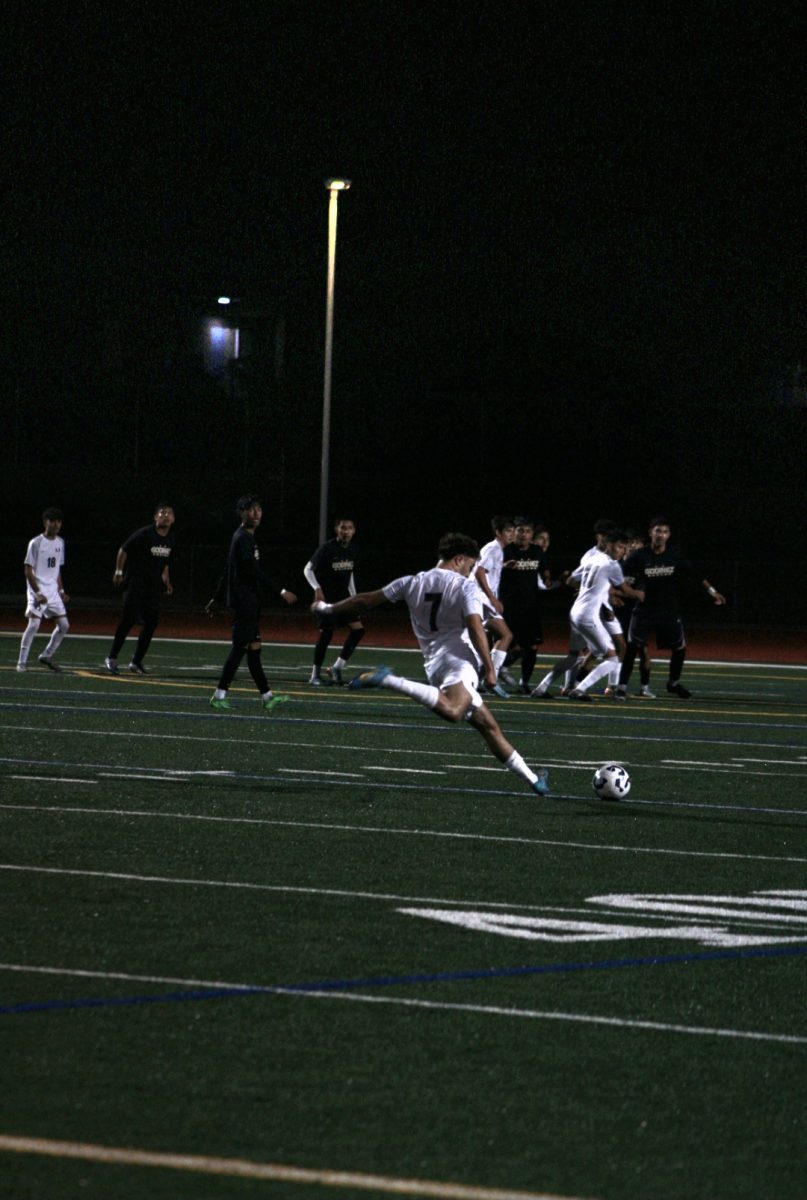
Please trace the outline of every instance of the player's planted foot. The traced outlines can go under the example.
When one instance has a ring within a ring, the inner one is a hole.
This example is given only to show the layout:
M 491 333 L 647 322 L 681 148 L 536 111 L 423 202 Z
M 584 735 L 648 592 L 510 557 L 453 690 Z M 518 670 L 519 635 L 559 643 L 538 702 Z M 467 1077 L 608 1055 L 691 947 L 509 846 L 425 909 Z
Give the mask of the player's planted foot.
M 289 695 L 275 694 L 265 699 L 261 699 L 262 708 L 267 712 L 271 711 L 279 705 L 290 700 Z
M 39 656 L 38 661 L 41 665 L 57 673 L 61 673 L 61 668 L 50 658 L 43 654 Z
M 639 698 L 652 699 L 656 699 L 656 694 L 646 684 L 640 687 L 638 694 Z
M 16 670 L 19 674 L 27 671 L 27 665 L 24 663 L 18 663 L 16 666 Z
M 569 698 L 578 701 L 591 702 L 591 697 L 587 692 L 581 691 L 576 688 L 567 693 Z
M 137 662 L 133 660 L 129 664 L 129 670 L 139 675 L 143 676 L 149 673 L 142 663 Z
M 541 796 L 546 796 L 550 794 L 549 777 L 549 772 L 545 769 L 538 771 L 536 780 L 531 783 L 532 791 Z
M 227 698 L 216 698 L 215 696 L 210 699 L 209 704 L 212 709 L 219 711 L 228 711 L 232 709 L 232 704 Z
M 668 693 L 676 695 L 683 699 L 689 699 L 692 695 L 691 691 L 684 687 L 680 682 L 676 683 L 669 683 L 668 681 L 666 689 Z
M 118 669 L 117 660 L 110 657 L 107 657 L 104 664 L 108 672 L 113 675 L 117 675 L 119 673 Z
M 327 673 L 330 677 L 331 682 L 335 685 L 340 686 L 344 683 L 343 675 L 341 667 L 334 666 L 327 669 Z
M 393 668 L 382 665 L 373 670 L 363 672 L 353 678 L 348 685 L 348 689 L 355 690 L 378 687 L 387 676 L 393 673 Z

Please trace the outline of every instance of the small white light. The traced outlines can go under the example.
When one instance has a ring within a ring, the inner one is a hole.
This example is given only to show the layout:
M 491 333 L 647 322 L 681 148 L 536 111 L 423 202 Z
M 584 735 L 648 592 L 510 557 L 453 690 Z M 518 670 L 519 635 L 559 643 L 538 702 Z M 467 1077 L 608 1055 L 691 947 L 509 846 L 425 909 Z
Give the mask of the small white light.
M 231 302 L 231 298 L 228 296 L 219 296 L 217 302 L 221 305 L 229 305 Z
M 351 186 L 351 181 L 346 179 L 334 178 L 330 178 L 325 181 L 326 190 L 348 190 Z

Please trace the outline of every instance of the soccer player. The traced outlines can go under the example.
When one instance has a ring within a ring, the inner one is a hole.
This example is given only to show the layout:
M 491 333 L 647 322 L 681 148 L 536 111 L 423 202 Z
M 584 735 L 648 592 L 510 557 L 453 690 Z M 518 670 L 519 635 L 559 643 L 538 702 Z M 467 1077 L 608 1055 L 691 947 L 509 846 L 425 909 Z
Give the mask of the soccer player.
M 534 691 L 533 695 L 539 698 L 545 695 L 553 680 L 575 663 L 582 652 L 590 651 L 601 662 L 578 682 L 569 694 L 570 698 L 590 701 L 589 690 L 604 675 L 613 689 L 619 680 L 619 660 L 614 643 L 604 623 L 602 610 L 611 590 L 636 600 L 642 599 L 643 594 L 626 583 L 619 561 L 626 548 L 625 535 L 615 530 L 600 535 L 601 546 L 585 553 L 572 577 L 579 579 L 579 591 L 570 613 L 570 649 L 566 659 L 556 665 Z
M 727 600 L 696 569 L 677 546 L 670 546 L 671 528 L 667 517 L 657 516 L 651 520 L 649 528 L 649 545 L 631 554 L 626 563 L 626 572 L 634 577 L 645 594 L 643 601 L 635 606 L 629 629 L 629 640 L 620 675 L 619 690 L 625 694 L 636 656 L 647 646 L 650 634 L 655 629 L 657 649 L 671 651 L 667 692 L 688 700 L 692 693 L 680 682 L 686 651 L 686 640 L 679 609 L 677 581 L 682 575 L 701 583 L 717 607 L 724 605 Z
M 409 696 L 451 723 L 466 720 L 481 734 L 492 754 L 540 795 L 549 794 L 548 771 L 534 772 L 509 742 L 476 689 L 481 664 L 486 683 L 492 688 L 497 681 L 482 620 L 482 599 L 479 588 L 470 576 L 478 556 L 477 542 L 461 533 L 448 533 L 439 541 L 437 566 L 419 574 L 400 577 L 378 590 L 360 594 L 332 605 L 319 601 L 312 606 L 313 611 L 339 614 L 370 609 L 386 601 L 406 601 L 412 626 L 422 651 L 428 684 L 401 677 L 385 666 L 355 676 L 349 688 L 383 687 Z
M 148 672 L 143 662 L 158 624 L 162 596 L 173 594 L 169 563 L 175 547 L 175 538 L 172 530 L 175 520 L 174 508 L 161 500 L 155 507 L 153 524 L 145 526 L 135 531 L 118 549 L 112 585 L 117 588 L 123 587 L 123 602 L 122 613 L 105 664 L 107 670 L 114 675 L 118 674 L 118 656 L 133 625 L 141 621 L 143 625 L 128 669 L 137 674 L 144 675 Z
M 497 676 L 497 683 L 493 690 L 506 698 L 507 694 L 498 680 L 513 636 L 502 615 L 503 604 L 498 595 L 505 547 L 511 544 L 515 535 L 515 526 L 511 518 L 499 515 L 492 518 L 491 523 L 494 538 L 482 547 L 476 567 L 475 578 L 484 598 L 485 608 L 483 612 L 484 622 L 493 639 L 491 656 Z M 487 692 L 487 686 L 483 679 L 480 684 L 480 692 Z
M 528 517 L 517 517 L 514 542 L 504 548 L 499 594 L 503 604 L 503 615 L 516 643 L 522 651 L 521 674 L 518 690 L 528 695 L 530 691 L 529 684 L 537 657 L 538 646 L 543 642 L 541 615 L 541 593 L 546 562 L 546 556 L 541 548 L 533 544 L 535 525 Z M 512 646 L 505 661 L 508 666 L 516 658 Z
M 277 695 L 271 690 L 261 663 L 260 606 L 262 585 L 267 584 L 279 593 L 285 603 L 292 605 L 298 600 L 295 594 L 275 584 L 261 569 L 259 549 L 255 540 L 255 533 L 261 522 L 263 510 L 260 499 L 255 494 L 246 494 L 237 501 L 237 508 L 241 523 L 232 538 L 224 571 L 214 595 L 205 607 L 211 617 L 218 602 L 224 600 L 233 614 L 232 647 L 223 667 L 215 692 L 209 703 L 214 710 L 229 711 L 232 706 L 227 696 L 228 689 L 245 654 L 250 674 L 260 694 L 262 708 L 268 712 L 290 697 Z
M 24 562 L 27 596 L 26 616 L 29 622 L 22 636 L 17 667 L 18 672 L 26 672 L 29 651 L 43 619 L 52 619 L 55 623 L 48 644 L 38 659 L 39 663 L 55 672 L 62 670 L 52 659 L 69 629 L 65 605 L 69 598 L 64 590 L 61 571 L 65 560 L 65 545 L 60 533 L 64 516 L 58 508 L 47 507 L 42 514 L 44 532 L 29 542 Z
M 354 544 L 356 525 L 352 518 L 342 517 L 336 520 L 334 527 L 335 537 L 318 548 L 304 569 L 305 578 L 314 591 L 314 602 L 325 601 L 332 603 L 356 594 L 355 569 L 357 550 Z M 332 682 L 341 685 L 343 681 L 343 670 L 364 635 L 364 627 L 361 620 L 342 620 L 349 630 L 338 656 L 329 672 Z M 309 682 L 315 686 L 323 686 L 322 669 L 327 650 L 337 626 L 333 619 L 321 616 L 318 620 L 319 637 L 315 646 L 312 672 Z

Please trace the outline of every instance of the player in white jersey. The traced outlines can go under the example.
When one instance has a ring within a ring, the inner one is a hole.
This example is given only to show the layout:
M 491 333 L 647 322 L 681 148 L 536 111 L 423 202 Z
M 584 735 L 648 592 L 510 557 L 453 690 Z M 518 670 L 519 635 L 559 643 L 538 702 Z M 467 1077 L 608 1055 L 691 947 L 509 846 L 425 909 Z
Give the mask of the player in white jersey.
M 587 692 L 602 676 L 607 676 L 612 688 L 618 683 L 619 661 L 614 643 L 602 620 L 601 609 L 608 601 L 610 589 L 629 598 L 638 599 L 642 595 L 625 582 L 618 559 L 624 554 L 626 543 L 625 536 L 616 530 L 603 535 L 604 549 L 593 548 L 584 555 L 572 578 L 579 580 L 580 588 L 570 613 L 570 650 L 566 658 L 558 663 L 530 694 L 538 698 L 546 696 L 553 681 L 577 663 L 581 654 L 591 651 L 601 662 L 568 694 L 575 699 L 590 699 Z
M 493 639 L 491 655 L 498 681 L 512 638 L 512 634 L 502 615 L 503 603 L 498 597 L 503 561 L 504 547 L 513 541 L 515 534 L 515 525 L 511 517 L 495 516 L 490 522 L 495 537 L 482 547 L 474 574 L 479 588 L 484 598 L 483 620 Z M 492 690 L 506 698 L 507 694 L 499 681 Z M 489 690 L 483 680 L 479 689 L 484 693 Z
M 410 680 L 383 666 L 359 675 L 351 681 L 349 688 L 384 687 L 411 697 L 446 720 L 456 722 L 465 719 L 481 734 L 492 754 L 510 770 L 524 779 L 539 796 L 549 794 L 548 771 L 534 772 L 507 739 L 477 690 L 480 667 L 486 684 L 492 688 L 497 680 L 482 620 L 483 603 L 479 587 L 470 576 L 478 556 L 477 542 L 461 533 L 447 533 L 438 546 L 439 562 L 434 569 L 396 579 L 381 589 L 352 596 L 332 605 L 315 601 L 312 612 L 341 614 L 373 608 L 385 601 L 406 601 L 412 625 L 423 655 L 428 684 Z
M 29 542 L 24 562 L 27 596 L 26 614 L 28 623 L 21 640 L 17 671 L 25 672 L 31 647 L 43 619 L 52 619 L 55 623 L 49 642 L 38 659 L 39 663 L 54 671 L 61 670 L 52 659 L 69 629 L 65 604 L 69 598 L 63 588 L 62 569 L 65 559 L 65 547 L 63 539 L 59 536 L 63 521 L 61 510 L 46 507 L 42 515 L 44 531 Z

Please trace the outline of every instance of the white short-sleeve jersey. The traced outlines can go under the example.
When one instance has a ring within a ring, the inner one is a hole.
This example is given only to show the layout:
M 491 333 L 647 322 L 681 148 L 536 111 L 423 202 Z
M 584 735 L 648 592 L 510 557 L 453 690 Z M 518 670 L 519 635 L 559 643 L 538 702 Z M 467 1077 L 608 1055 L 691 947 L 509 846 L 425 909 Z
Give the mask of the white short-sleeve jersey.
M 64 612 L 64 606 L 59 595 L 59 578 L 65 559 L 65 545 L 62 537 L 48 538 L 43 533 L 30 541 L 24 561 L 25 565 L 30 566 L 39 586 L 38 590 L 46 596 L 46 603 L 37 605 L 35 590 L 31 586 L 26 577 L 27 601 L 27 611 L 42 613 L 46 609 Z
M 599 613 L 601 606 L 608 604 L 610 587 L 618 587 L 624 579 L 621 565 L 604 552 L 597 550 L 586 552 L 573 575 L 580 580 L 580 589 L 571 610 L 570 616 L 575 619 Z
M 494 596 L 498 596 L 503 562 L 503 549 L 495 538 L 482 547 L 477 565 L 484 568 L 490 588 Z
M 409 608 L 411 624 L 419 643 L 427 670 L 432 660 L 446 647 L 455 646 L 458 651 L 463 644 L 475 654 L 467 632 L 466 617 L 473 614 L 482 616 L 482 596 L 476 581 L 444 568 L 436 567 L 430 570 L 396 579 L 383 588 L 384 597 L 392 602 L 404 600 Z

